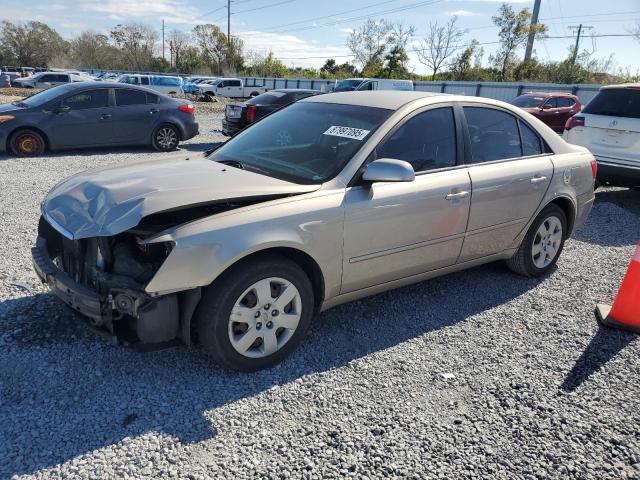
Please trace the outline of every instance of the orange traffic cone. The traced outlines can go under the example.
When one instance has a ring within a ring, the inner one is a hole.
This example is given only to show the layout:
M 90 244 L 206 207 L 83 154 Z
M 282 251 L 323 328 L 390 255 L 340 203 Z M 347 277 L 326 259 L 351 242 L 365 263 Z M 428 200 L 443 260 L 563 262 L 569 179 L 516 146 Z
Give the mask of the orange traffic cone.
M 620 288 L 612 306 L 601 304 L 596 305 L 596 316 L 601 323 L 606 326 L 619 328 L 637 333 L 640 333 L 640 241 L 624 277 Z

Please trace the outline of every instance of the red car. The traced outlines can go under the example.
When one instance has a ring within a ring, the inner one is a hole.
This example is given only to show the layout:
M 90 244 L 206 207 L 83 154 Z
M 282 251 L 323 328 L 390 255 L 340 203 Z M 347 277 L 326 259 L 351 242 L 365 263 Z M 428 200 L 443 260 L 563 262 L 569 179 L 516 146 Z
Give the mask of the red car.
M 566 121 L 572 116 L 581 111 L 582 106 L 578 98 L 574 95 L 567 93 L 526 93 L 515 98 L 510 103 L 521 108 L 539 119 L 556 131 L 563 132 Z

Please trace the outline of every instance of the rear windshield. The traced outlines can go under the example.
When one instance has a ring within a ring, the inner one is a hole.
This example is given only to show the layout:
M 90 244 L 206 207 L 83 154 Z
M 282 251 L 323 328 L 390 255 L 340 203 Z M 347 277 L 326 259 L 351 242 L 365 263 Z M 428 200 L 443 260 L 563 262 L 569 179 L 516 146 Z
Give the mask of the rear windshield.
M 302 184 L 319 184 L 336 176 L 361 147 L 369 136 L 394 112 L 387 109 L 340 104 L 305 102 L 299 102 L 284 108 L 254 124 L 213 152 L 209 158 L 216 161 L 239 163 L 242 168 L 269 176 Z
M 520 96 L 511 101 L 511 104 L 517 106 L 521 108 L 532 108 L 539 107 L 545 99 L 547 97 L 539 96 Z
M 606 89 L 600 90 L 596 96 L 590 101 L 583 111 L 584 113 L 619 117 L 636 118 L 640 118 L 640 90 L 636 89 L 623 88 L 619 89 Z
M 257 96 L 251 99 L 246 102 L 247 104 L 266 105 L 279 103 L 279 100 L 286 95 L 286 92 L 272 91 L 271 92 L 265 93 Z

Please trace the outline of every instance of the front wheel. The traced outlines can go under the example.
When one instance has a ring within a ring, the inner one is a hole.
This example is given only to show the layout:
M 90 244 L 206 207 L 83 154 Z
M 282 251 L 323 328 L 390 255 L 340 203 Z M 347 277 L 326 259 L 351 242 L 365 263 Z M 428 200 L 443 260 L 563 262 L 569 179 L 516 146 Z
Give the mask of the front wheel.
M 198 341 L 207 354 L 222 365 L 230 369 L 249 372 L 271 367 L 282 361 L 295 349 L 304 337 L 310 325 L 314 309 L 314 296 L 311 282 L 303 270 L 295 263 L 282 256 L 272 255 L 256 260 L 242 263 L 230 269 L 205 290 L 196 314 L 196 325 Z
M 45 150 L 45 142 L 42 136 L 38 132 L 31 130 L 21 130 L 13 135 L 9 143 L 12 152 L 19 157 L 34 157 L 42 155 Z
M 547 273 L 555 264 L 563 248 L 567 233 L 567 221 L 565 213 L 559 206 L 553 204 L 548 206 L 540 212 L 531 225 L 520 246 L 513 257 L 507 261 L 508 267 L 514 272 L 527 277 L 538 277 Z
M 162 125 L 154 131 L 152 139 L 152 144 L 155 149 L 159 151 L 166 152 L 172 151 L 176 149 L 179 143 L 179 138 L 180 138 L 178 129 L 172 125 Z

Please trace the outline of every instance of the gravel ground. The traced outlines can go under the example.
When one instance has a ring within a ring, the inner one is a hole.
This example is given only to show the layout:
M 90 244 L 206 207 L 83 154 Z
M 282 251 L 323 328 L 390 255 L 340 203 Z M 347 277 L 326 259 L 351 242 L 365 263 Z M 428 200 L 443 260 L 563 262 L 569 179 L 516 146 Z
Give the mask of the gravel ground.
M 126 162 L 134 157 L 155 155 L 144 148 L 114 151 L 86 151 L 19 160 L 0 157 L 0 205 L 3 226 L 0 242 L 0 478 L 320 478 L 343 477 L 534 479 L 544 478 L 609 479 L 640 478 L 639 344 L 631 334 L 599 329 L 592 312 L 596 302 L 611 302 L 640 235 L 640 193 L 623 190 L 602 190 L 587 224 L 568 242 L 554 274 L 537 280 L 516 277 L 498 263 L 407 287 L 333 309 L 320 315 L 300 349 L 279 367 L 251 375 L 224 372 L 199 353 L 182 348 L 143 354 L 105 344 L 77 322 L 69 311 L 40 285 L 31 270 L 29 249 L 35 237 L 39 202 L 50 187 L 66 176 L 89 167 Z M 187 142 L 185 149 L 200 150 L 221 137 L 207 133 Z M 204 132 L 219 127 L 219 116 L 200 117 Z

